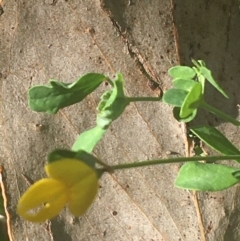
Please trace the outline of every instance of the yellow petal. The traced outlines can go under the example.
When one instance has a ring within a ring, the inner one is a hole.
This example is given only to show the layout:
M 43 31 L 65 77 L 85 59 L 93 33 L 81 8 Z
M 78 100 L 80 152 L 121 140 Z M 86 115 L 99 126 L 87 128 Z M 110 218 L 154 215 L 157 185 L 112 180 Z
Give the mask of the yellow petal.
M 68 201 L 69 199 L 69 193 L 64 183 L 50 178 L 46 178 L 38 181 L 29 188 L 23 195 L 20 199 L 17 208 L 17 213 L 24 218 L 30 221 L 35 222 L 42 222 L 48 219 L 50 219 L 57 215 Z
M 98 180 L 95 174 L 91 172 L 91 174 L 82 179 L 75 185 L 71 188 L 70 200 L 68 206 L 71 213 L 76 216 L 80 216 L 84 214 L 87 210 L 93 201 L 97 193 L 98 187 Z
M 52 178 L 61 180 L 62 181 L 69 187 L 70 187 L 90 175 L 94 174 L 97 179 L 96 172 L 96 171 L 83 162 L 80 161 L 76 159 L 63 159 L 61 160 L 52 162 L 45 166 L 45 170 L 48 176 L 52 177 Z

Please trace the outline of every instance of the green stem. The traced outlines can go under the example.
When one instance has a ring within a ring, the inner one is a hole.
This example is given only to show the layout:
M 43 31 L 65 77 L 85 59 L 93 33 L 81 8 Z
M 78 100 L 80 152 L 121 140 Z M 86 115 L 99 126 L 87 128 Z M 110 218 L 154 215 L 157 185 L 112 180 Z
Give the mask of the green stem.
M 225 156 L 213 156 L 199 157 L 201 156 L 193 157 L 183 157 L 177 158 L 161 159 L 146 161 L 137 162 L 121 164 L 111 166 L 111 170 L 127 169 L 132 168 L 148 166 L 160 164 L 175 163 L 189 162 L 200 161 L 212 161 L 229 160 L 233 160 L 240 159 L 240 155 L 227 155 Z M 105 168 L 103 169 L 107 171 L 109 171 L 105 169 Z
M 126 97 L 129 102 L 145 101 L 160 101 L 161 99 L 161 97 Z
M 217 116 L 218 116 L 227 121 L 232 123 L 233 124 L 237 126 L 240 126 L 240 122 L 230 116 L 219 110 L 213 107 L 205 102 L 204 102 L 202 103 L 201 103 L 200 107 L 201 107 L 216 115 Z

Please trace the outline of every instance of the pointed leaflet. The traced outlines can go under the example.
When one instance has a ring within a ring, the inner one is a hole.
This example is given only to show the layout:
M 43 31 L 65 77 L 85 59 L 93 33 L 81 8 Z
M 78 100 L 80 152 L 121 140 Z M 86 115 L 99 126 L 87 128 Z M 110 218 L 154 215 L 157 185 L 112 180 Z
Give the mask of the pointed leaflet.
M 106 78 L 104 75 L 95 73 L 90 73 L 83 76 L 78 80 L 71 84 L 64 83 L 54 80 L 50 80 L 50 86 L 44 85 L 34 86 L 29 90 L 28 95 L 28 99 L 29 97 L 28 103 L 31 109 L 38 112 L 45 112 L 51 114 L 55 114 L 60 109 L 74 104 L 81 101 L 89 94 L 97 88 Z
M 191 128 L 190 129 L 195 135 L 212 148 L 220 153 L 227 155 L 239 155 L 240 153 L 240 152 L 226 137 L 215 128 L 214 127 L 206 126 L 201 126 L 197 127 Z M 238 161 L 239 163 L 240 161 L 240 160 Z
M 239 182 L 238 178 L 234 178 L 234 173 L 239 172 L 238 168 L 222 165 L 194 162 L 188 162 L 183 165 L 180 170 L 178 174 L 177 178 L 175 182 L 175 186 L 180 188 L 192 190 L 207 191 L 218 191 L 223 190 L 232 186 Z
M 201 74 L 217 89 L 224 97 L 229 98 L 227 94 L 225 92 L 218 84 L 213 77 L 211 71 L 206 68 L 207 67 L 201 66 L 199 69 Z

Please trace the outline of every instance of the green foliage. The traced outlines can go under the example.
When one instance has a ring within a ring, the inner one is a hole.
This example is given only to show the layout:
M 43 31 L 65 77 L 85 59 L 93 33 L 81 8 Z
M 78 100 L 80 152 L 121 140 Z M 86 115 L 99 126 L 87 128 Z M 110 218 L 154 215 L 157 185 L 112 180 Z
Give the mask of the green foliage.
M 223 190 L 236 184 L 240 181 L 233 176 L 233 172 L 240 171 L 238 168 L 222 165 L 217 164 L 213 164 L 194 162 L 188 162 L 183 165 L 179 171 L 178 176 L 175 182 L 175 186 L 186 189 L 204 191 L 218 191 Z
M 202 108 L 218 116 L 226 121 L 230 122 L 235 125 L 239 125 L 240 127 L 240 122 L 232 118 L 226 114 L 206 103 L 204 99 L 205 85 L 206 80 L 210 82 L 217 90 L 227 98 L 227 95 L 218 84 L 213 77 L 211 71 L 207 69 L 205 64 L 202 60 L 197 61 L 193 60 L 195 67 L 179 66 L 172 67 L 169 71 L 169 73 L 173 78 L 173 84 L 174 88 L 166 91 L 163 96 L 162 101 L 175 107 L 180 107 L 180 111 L 178 113 L 178 109 L 174 109 L 173 115 L 178 121 L 187 122 L 191 121 L 196 115 L 198 108 Z
M 176 107 L 176 105 L 173 109 L 173 115 L 176 120 L 180 122 L 189 122 L 191 121 L 196 117 L 197 113 L 197 109 L 194 109 L 191 113 L 191 114 L 184 118 L 181 118 L 180 115 L 181 108 L 180 107 Z
M 90 153 L 101 139 L 102 139 L 109 125 L 122 114 L 129 102 L 128 98 L 124 94 L 124 88 L 123 90 L 124 83 L 122 75 L 118 73 L 114 79 L 113 86 L 111 90 L 107 91 L 101 96 L 101 100 L 99 104 L 97 109 L 99 112 L 97 115 L 96 126 L 91 129 L 86 131 L 79 135 L 72 148 L 73 151 L 83 150 Z
M 75 151 L 83 150 L 87 152 L 91 153 L 94 148 L 97 144 L 103 137 L 106 131 L 106 129 L 103 129 L 98 126 L 97 126 L 93 128 L 86 131 L 85 131 L 78 136 L 75 142 L 72 147 L 72 150 Z
M 50 86 L 43 85 L 35 86 L 30 89 L 28 93 L 29 102 L 29 107 L 34 111 L 41 112 L 45 112 L 51 114 L 55 114 L 60 109 L 72 105 L 81 101 L 89 94 L 97 88 L 106 78 L 104 75 L 95 73 L 90 73 L 83 76 L 72 84 L 68 84 L 64 83 L 54 80 L 50 80 Z
M 97 126 L 103 129 L 107 129 L 109 125 L 121 115 L 125 109 L 128 104 L 130 103 L 128 99 L 124 94 L 124 85 L 123 76 L 119 73 L 118 73 L 115 78 L 113 84 L 113 88 L 112 90 L 105 93 L 101 98 L 101 100 L 98 106 L 98 109 L 99 113 L 97 116 Z
M 225 155 L 239 155 L 240 153 L 240 152 L 224 135 L 215 128 L 214 127 L 206 126 L 200 126 L 198 127 L 189 128 L 196 136 L 208 145 L 213 149 Z
M 174 88 L 179 89 L 185 90 L 185 91 L 189 92 L 192 88 L 197 82 L 191 79 L 187 79 L 178 78 L 174 79 L 173 80 L 173 84 Z
M 173 67 L 168 70 L 168 74 L 173 78 L 192 79 L 195 77 L 196 73 L 193 69 L 187 66 L 175 66 Z
M 34 86 L 29 91 L 29 105 L 32 110 L 46 112 L 52 114 L 56 113 L 60 109 L 73 104 L 80 102 L 89 94 L 93 91 L 106 79 L 111 83 L 111 88 L 104 93 L 102 95 L 97 108 L 96 126 L 90 129 L 85 131 L 78 136 L 72 147 L 72 151 L 66 150 L 56 150 L 50 153 L 48 157 L 49 162 L 56 161 L 63 159 L 78 159 L 95 168 L 99 171 L 99 178 L 104 171 L 110 172 L 114 170 L 128 168 L 151 165 L 175 162 L 187 162 L 181 168 L 175 182 L 176 187 L 188 189 L 206 191 L 217 191 L 225 189 L 237 184 L 240 180 L 240 169 L 231 166 L 209 163 L 195 162 L 198 160 L 210 160 L 215 162 L 219 160 L 230 159 L 240 162 L 240 151 L 222 134 L 216 128 L 207 126 L 193 127 L 190 129 L 193 134 L 213 149 L 224 155 L 224 156 L 203 157 L 196 159 L 196 157 L 171 159 L 167 160 L 155 160 L 143 162 L 135 162 L 127 164 L 121 164 L 114 166 L 109 166 L 99 160 L 90 154 L 98 143 L 103 137 L 112 122 L 121 116 L 125 109 L 131 102 L 138 101 L 159 101 L 161 98 L 149 97 L 127 97 L 124 93 L 124 82 L 122 74 L 118 73 L 113 81 L 101 74 L 90 73 L 83 76 L 78 80 L 71 84 L 65 84 L 54 80 L 50 80 L 50 86 Z M 200 60 L 198 61 L 193 60 L 194 67 L 182 66 L 175 66 L 169 69 L 168 73 L 173 79 L 173 88 L 166 91 L 163 96 L 162 101 L 173 106 L 173 114 L 176 119 L 181 122 L 190 122 L 195 118 L 198 112 L 198 108 L 202 108 L 239 127 L 240 122 L 206 103 L 204 98 L 205 88 L 205 82 L 207 81 L 226 98 L 229 98 L 224 91 L 218 84 L 204 62 Z M 202 155 L 202 151 L 200 145 L 196 150 L 196 155 Z
M 229 98 L 227 94 L 225 92 L 218 84 L 214 79 L 212 76 L 212 75 L 211 71 L 206 68 L 207 67 L 201 66 L 199 70 L 200 70 L 201 74 L 208 80 L 211 85 L 212 83 L 212 86 L 216 88 L 225 98 Z
M 180 89 L 172 89 L 168 90 L 164 93 L 162 101 L 163 100 L 164 102 L 177 107 L 181 107 L 184 102 L 185 99 L 188 93 L 186 90 Z
M 202 91 L 202 85 L 199 83 L 195 83 L 188 93 L 184 100 L 183 104 L 182 104 L 180 112 L 180 118 L 185 118 L 192 114 L 194 110 L 196 110 L 200 105 L 202 101 L 203 96 Z

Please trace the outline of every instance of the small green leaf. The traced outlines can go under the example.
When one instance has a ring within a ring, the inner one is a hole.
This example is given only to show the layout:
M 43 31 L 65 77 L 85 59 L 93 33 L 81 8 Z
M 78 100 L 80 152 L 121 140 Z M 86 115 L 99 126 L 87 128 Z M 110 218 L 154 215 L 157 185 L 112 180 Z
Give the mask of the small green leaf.
M 103 137 L 106 131 L 106 130 L 97 126 L 84 132 L 80 134 L 75 142 L 72 147 L 72 150 L 75 151 L 83 150 L 89 153 L 91 153 L 94 148 L 97 144 Z
M 186 97 L 183 104 L 182 104 L 180 112 L 180 118 L 185 118 L 189 116 L 194 110 L 198 108 L 202 101 L 203 97 L 202 91 L 202 87 L 201 83 L 197 82 L 195 84 L 189 92 Z
M 193 67 L 193 68 L 197 73 L 198 68 L 202 65 L 199 65 L 199 64 L 196 60 L 192 59 L 193 64 L 197 67 Z
M 78 80 L 71 84 L 64 83 L 54 80 L 50 80 L 50 86 L 44 85 L 34 86 L 29 89 L 28 96 L 28 103 L 30 108 L 35 111 L 40 112 L 46 112 L 51 114 L 55 114 L 60 109 L 72 105 L 81 101 L 89 94 L 95 90 L 106 78 L 104 75 L 95 73 L 90 73 L 83 76 Z
M 180 89 L 171 89 L 167 90 L 164 94 L 162 98 L 163 102 L 167 103 L 168 104 L 179 107 L 181 107 L 188 93 L 187 91 Z
M 217 89 L 224 97 L 229 98 L 227 94 L 225 92 L 218 84 L 213 77 L 211 71 L 205 67 L 203 66 L 202 65 L 199 69 L 202 75 Z
M 233 176 L 234 172 L 239 171 L 238 168 L 222 165 L 217 164 L 213 164 L 194 162 L 189 162 L 184 164 L 181 168 L 175 181 L 175 186 L 180 188 L 193 190 L 204 191 L 220 191 L 230 187 L 238 183 L 239 180 Z
M 200 60 L 194 61 L 196 60 L 192 59 L 193 64 L 197 67 L 198 70 L 201 66 L 205 67 L 206 65 L 204 61 Z M 195 68 L 194 66 L 193 68 Z
M 224 135 L 215 128 L 214 127 L 206 126 L 201 126 L 197 127 L 191 128 L 189 129 L 200 139 L 212 148 L 220 153 L 227 155 L 239 155 L 240 153 L 240 152 Z M 238 161 L 239 163 L 240 161 L 240 160 Z
M 173 80 L 173 86 L 177 89 L 182 89 L 186 91 L 190 91 L 195 84 L 197 82 L 191 79 L 187 79 L 177 78 Z
M 111 90 L 105 93 L 104 94 L 101 98 L 101 101 L 98 106 L 98 110 L 100 111 L 97 116 L 97 124 L 100 128 L 104 129 L 108 128 L 108 127 L 112 121 L 116 120 L 124 111 L 127 105 L 130 103 L 128 99 L 124 94 L 124 82 L 122 74 L 118 73 L 117 74 L 115 79 L 114 79 L 112 92 Z
M 193 110 L 193 111 L 190 115 L 185 118 L 182 118 L 178 115 L 180 115 L 180 112 L 181 108 L 179 107 L 174 107 L 173 110 L 173 114 L 175 119 L 180 122 L 188 122 L 192 121 L 195 117 L 197 113 L 197 109 Z
M 195 70 L 187 66 L 175 66 L 171 68 L 168 71 L 168 73 L 171 77 L 176 78 L 188 79 L 192 79 L 194 78 L 196 74 Z
M 100 113 L 106 105 L 106 104 L 108 100 L 111 96 L 113 92 L 113 89 L 110 90 L 105 92 L 104 92 L 102 96 L 101 95 L 101 99 L 97 107 L 97 109 Z

